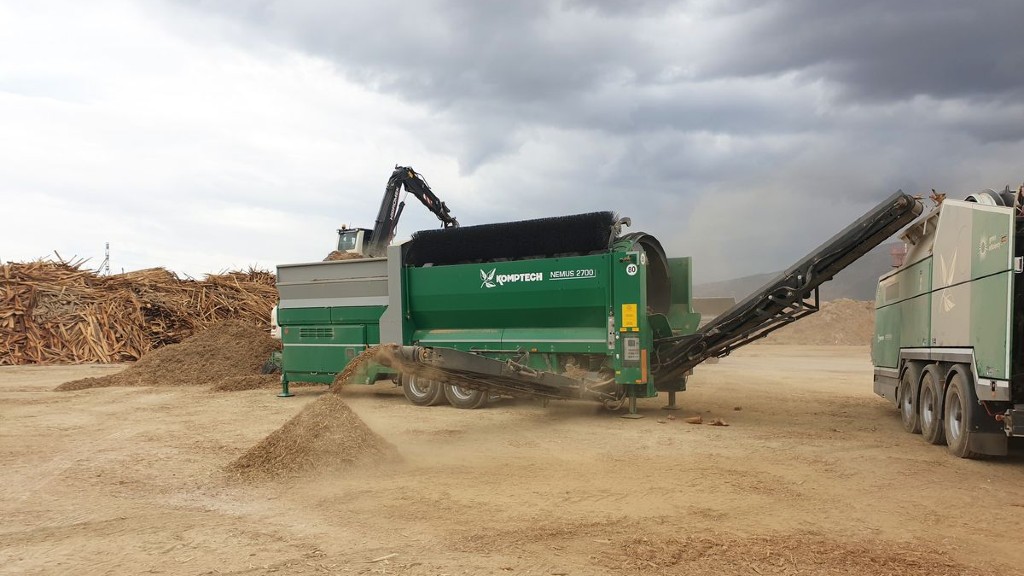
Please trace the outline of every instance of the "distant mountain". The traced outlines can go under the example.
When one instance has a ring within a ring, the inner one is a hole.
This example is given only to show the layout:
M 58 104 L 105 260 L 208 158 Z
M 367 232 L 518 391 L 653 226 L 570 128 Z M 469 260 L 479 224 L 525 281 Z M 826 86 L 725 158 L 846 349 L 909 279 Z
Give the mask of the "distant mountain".
M 890 251 L 892 247 L 901 245 L 897 242 L 880 245 L 841 272 L 832 280 L 822 285 L 820 292 L 822 301 L 831 301 L 843 298 L 855 300 L 874 300 L 877 281 L 881 275 L 892 269 Z M 717 282 L 694 284 L 694 298 L 732 297 L 739 301 L 775 278 L 781 271 L 760 274 Z

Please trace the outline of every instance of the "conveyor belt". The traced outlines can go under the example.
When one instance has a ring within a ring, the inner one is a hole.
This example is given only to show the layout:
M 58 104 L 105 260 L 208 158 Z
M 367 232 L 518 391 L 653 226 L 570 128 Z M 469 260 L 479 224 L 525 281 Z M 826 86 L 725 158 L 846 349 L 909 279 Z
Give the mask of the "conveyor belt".
M 775 330 L 817 311 L 819 307 L 818 287 L 891 236 L 919 215 L 923 209 L 921 202 L 900 190 L 827 241 L 777 277 L 731 308 L 694 334 L 662 338 L 655 342 L 656 357 L 652 370 L 656 380 L 670 380 L 680 377 L 705 360 L 727 355 L 733 350 L 765 336 Z
M 589 382 L 550 372 L 533 370 L 524 365 L 511 360 L 500 360 L 447 348 L 438 348 L 415 346 L 394 346 L 378 360 L 403 372 L 418 374 L 427 379 L 474 389 L 505 394 L 513 396 L 558 399 L 586 399 L 614 401 L 618 399 L 613 379 L 603 382 Z
M 467 262 L 481 262 L 499 260 L 512 260 L 533 257 L 549 257 L 561 254 L 585 254 L 608 249 L 617 218 L 613 212 L 597 212 L 591 213 L 502 223 L 419 231 L 412 236 L 405 262 L 415 267 L 429 264 L 437 266 Z

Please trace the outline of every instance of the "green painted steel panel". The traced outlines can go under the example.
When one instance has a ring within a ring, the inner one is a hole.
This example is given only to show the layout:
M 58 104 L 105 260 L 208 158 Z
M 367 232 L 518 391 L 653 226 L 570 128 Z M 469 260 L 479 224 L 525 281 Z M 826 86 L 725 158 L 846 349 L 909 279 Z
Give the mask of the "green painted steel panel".
M 972 215 L 973 246 L 972 255 L 971 278 L 976 279 L 1013 269 L 1013 253 L 1011 249 L 1011 239 L 1013 232 L 1013 218 L 1011 209 L 1005 209 L 1000 211 L 980 210 L 975 210 Z
M 507 327 L 515 328 L 581 326 L 605 326 L 610 293 L 608 272 L 609 255 L 599 255 L 435 267 L 408 268 L 406 289 L 407 311 L 416 330 Z
M 305 324 L 330 324 L 330 308 L 326 307 L 318 307 L 316 308 L 282 308 L 278 310 L 278 325 L 283 326 Z
M 876 307 L 888 306 L 930 292 L 932 284 L 932 258 L 928 257 L 894 273 L 882 278 L 879 283 L 876 295 Z
M 646 279 L 647 267 L 639 252 L 621 252 L 617 251 L 612 254 L 612 272 L 614 285 L 613 308 L 615 319 L 615 355 L 613 363 L 617 383 L 637 386 L 637 396 L 646 397 L 657 395 L 649 369 L 650 359 L 647 355 L 652 346 L 651 335 L 647 319 Z M 628 357 L 632 347 L 628 344 L 637 339 L 640 352 L 639 358 L 632 359 Z
M 896 367 L 900 348 L 973 348 L 976 359 L 978 375 L 1005 380 L 1010 372 L 1009 358 L 1011 310 L 1011 294 L 1013 287 L 1014 217 L 1011 209 L 948 200 L 942 207 L 931 251 L 933 255 L 880 280 L 876 301 L 876 339 L 871 350 L 875 366 Z
M 1014 211 L 1009 208 L 986 207 L 972 211 L 972 262 L 971 269 L 972 287 L 970 300 L 971 312 L 970 340 L 975 349 L 976 368 L 979 375 L 991 378 L 1008 379 L 1010 374 L 1010 328 L 1012 320 L 1011 299 L 1013 276 L 1013 257 Z
M 387 306 L 353 306 L 349 307 L 331 307 L 331 323 L 336 324 L 375 324 L 379 322 L 381 316 L 385 310 Z
M 700 321 L 700 314 L 694 312 L 692 308 L 692 259 L 688 257 L 680 257 L 678 258 L 668 258 L 668 269 L 671 282 L 671 304 L 668 316 L 669 323 L 673 330 L 681 334 L 690 334 L 696 331 Z
M 379 343 L 379 326 L 377 322 L 386 306 L 356 306 L 352 307 L 307 308 L 287 308 L 279 310 L 278 320 L 282 328 L 282 369 L 285 379 L 289 382 L 301 381 L 330 383 L 336 373 L 344 369 L 350 360 L 365 350 L 366 346 Z
M 971 254 L 974 243 L 972 234 L 973 212 L 978 205 L 955 201 L 943 203 L 940 213 L 932 248 L 934 261 L 932 288 L 936 290 L 968 281 L 971 277 Z M 933 327 L 937 320 L 933 318 Z
M 590 354 L 609 354 L 606 328 L 581 327 L 583 328 L 529 328 L 442 330 L 422 330 L 414 333 L 414 341 L 424 345 L 440 347 L 449 347 L 465 351 L 496 350 L 522 350 L 528 352 Z
M 875 335 L 872 345 L 872 358 L 875 366 L 897 368 L 900 348 L 928 346 L 931 336 L 931 303 L 932 259 L 929 257 L 883 277 L 879 283 L 876 298 Z
M 319 373 L 334 373 L 342 370 L 350 359 L 362 352 L 366 346 L 366 329 L 364 325 L 316 325 L 312 326 L 290 326 L 282 328 L 283 358 L 284 368 L 289 371 Z
M 549 329 L 539 328 L 509 328 L 503 330 L 501 344 L 504 349 L 512 349 L 523 348 L 532 352 L 569 353 L 586 353 L 609 354 L 607 327 L 582 327 L 580 328 L 553 328 Z
M 874 366 L 895 368 L 897 365 L 900 346 L 899 342 L 900 306 L 893 305 L 877 309 L 875 317 L 875 336 L 872 342 L 872 361 Z
M 900 311 L 899 330 L 899 345 L 904 348 L 910 347 L 912 348 L 929 346 L 931 331 L 931 293 L 926 293 L 898 303 Z
M 969 345 L 974 346 L 977 371 L 980 376 L 999 379 L 1009 379 L 1009 337 L 1008 322 L 1011 317 L 1009 295 L 1013 273 L 1008 271 L 973 281 L 970 302 L 971 311 L 970 340 Z
M 900 299 L 904 300 L 917 297 L 917 296 L 930 293 L 932 288 L 932 279 L 933 275 L 932 270 L 933 258 L 928 257 L 908 267 L 900 272 L 901 279 L 900 286 Z
M 466 344 L 487 346 L 491 349 L 500 349 L 503 329 L 495 328 L 486 329 L 451 329 L 417 330 L 413 335 L 413 342 L 433 346 L 442 346 L 452 344 Z

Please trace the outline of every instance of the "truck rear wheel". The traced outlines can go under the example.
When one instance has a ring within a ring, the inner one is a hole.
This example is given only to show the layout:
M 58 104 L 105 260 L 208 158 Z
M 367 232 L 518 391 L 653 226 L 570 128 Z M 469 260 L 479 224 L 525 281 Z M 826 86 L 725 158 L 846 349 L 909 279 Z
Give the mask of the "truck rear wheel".
M 486 403 L 488 399 L 488 393 L 484 391 L 470 389 L 448 384 L 444 386 L 444 394 L 452 406 L 463 409 L 477 409 L 483 407 Z
M 898 395 L 902 424 L 906 431 L 913 434 L 917 434 L 921 433 L 921 427 L 920 418 L 918 410 L 918 395 L 917 384 L 920 373 L 920 369 L 912 365 L 905 370 L 901 379 Z
M 403 392 L 410 403 L 419 406 L 432 406 L 444 403 L 446 399 L 444 387 L 441 383 L 407 374 L 402 376 L 402 384 Z
M 945 395 L 945 404 L 943 425 L 948 449 L 953 455 L 962 458 L 978 458 L 980 454 L 971 450 L 969 441 L 972 434 L 971 418 L 973 398 L 967 386 L 966 380 L 961 373 L 955 371 Z
M 921 380 L 918 404 L 918 410 L 922 435 L 927 442 L 936 445 L 942 444 L 946 441 L 941 418 L 942 392 L 942 379 L 937 365 L 932 364 L 925 369 Z

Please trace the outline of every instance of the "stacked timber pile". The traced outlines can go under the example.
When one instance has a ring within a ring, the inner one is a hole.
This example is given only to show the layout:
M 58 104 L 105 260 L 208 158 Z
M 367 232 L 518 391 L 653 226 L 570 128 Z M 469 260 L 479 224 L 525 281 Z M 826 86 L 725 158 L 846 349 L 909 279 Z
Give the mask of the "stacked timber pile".
M 179 342 L 198 330 L 227 319 L 234 319 L 262 328 L 268 325 L 270 310 L 277 300 L 274 274 L 254 269 L 209 275 L 204 280 L 182 279 L 161 267 L 104 277 L 81 267 L 82 262 L 40 260 L 26 263 L 0 264 L 0 365 L 47 363 L 123 362 L 136 360 L 152 349 Z

